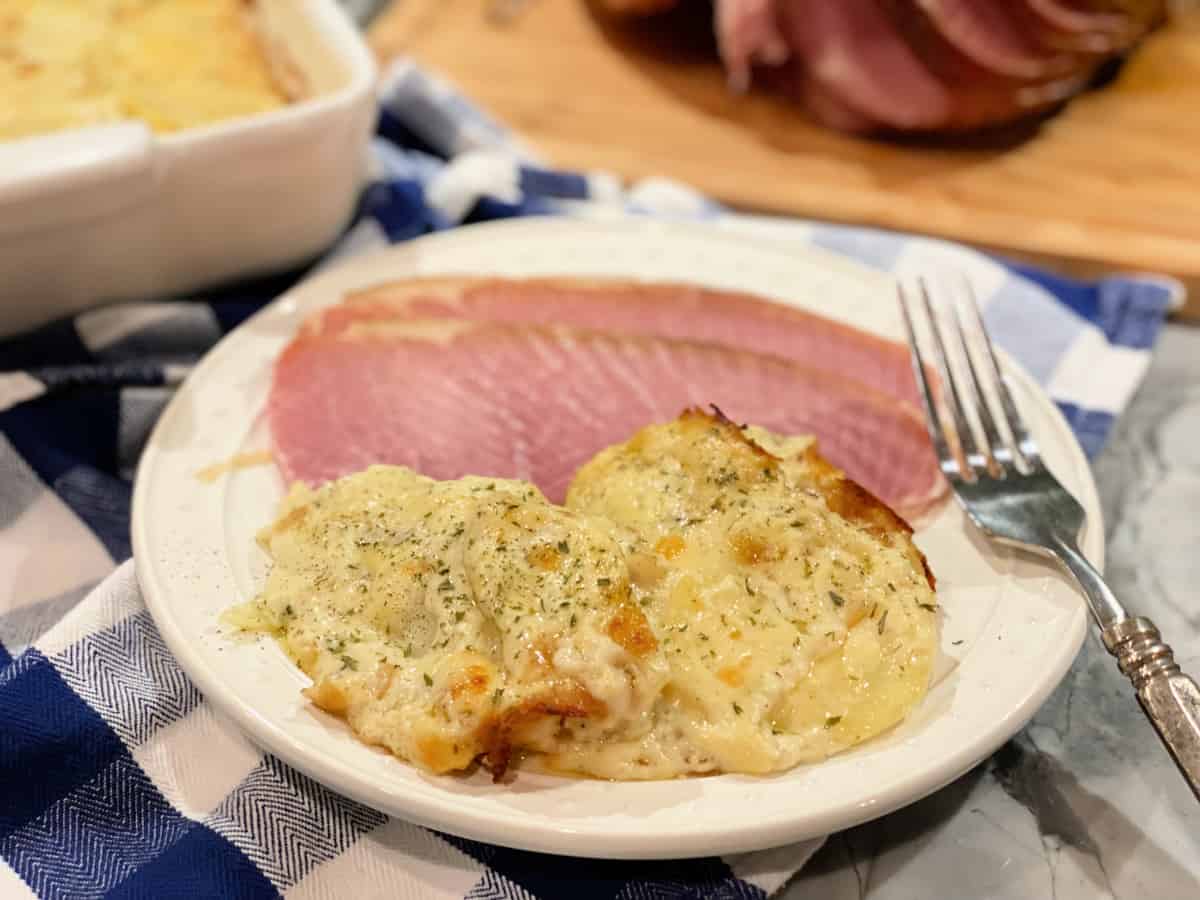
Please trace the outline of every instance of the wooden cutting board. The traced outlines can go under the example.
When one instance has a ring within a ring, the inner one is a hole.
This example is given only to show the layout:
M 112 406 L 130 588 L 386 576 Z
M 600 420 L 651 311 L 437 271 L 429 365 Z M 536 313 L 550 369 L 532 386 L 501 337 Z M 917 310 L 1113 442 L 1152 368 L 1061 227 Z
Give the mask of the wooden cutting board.
M 764 92 L 732 96 L 714 56 L 708 22 L 675 13 L 657 21 L 617 24 L 578 0 L 396 0 L 372 28 L 372 42 L 382 58 L 406 52 L 439 71 L 560 167 L 609 169 L 629 178 L 663 173 L 688 182 L 724 202 L 747 209 L 874 225 L 947 237 L 1085 275 L 1121 269 L 1175 274 L 1189 286 L 1190 312 L 1200 315 L 1200 13 L 1187 13 L 1149 39 L 1110 86 L 1077 99 L 1065 111 L 1032 132 L 969 148 L 894 145 L 844 136 L 810 125 L 792 106 Z

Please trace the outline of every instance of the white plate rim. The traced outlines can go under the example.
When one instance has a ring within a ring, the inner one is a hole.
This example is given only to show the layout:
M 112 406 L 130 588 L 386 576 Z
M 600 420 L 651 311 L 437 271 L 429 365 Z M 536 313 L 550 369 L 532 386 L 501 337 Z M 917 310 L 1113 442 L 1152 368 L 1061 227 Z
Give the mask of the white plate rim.
M 382 795 L 339 761 L 314 756 L 308 748 L 233 693 L 195 648 L 172 614 L 170 600 L 153 562 L 152 524 L 147 517 L 149 477 L 143 477 L 156 463 L 156 452 L 184 395 L 202 383 L 208 370 L 236 345 L 242 330 L 260 321 L 302 288 L 313 291 L 313 278 L 294 288 L 224 337 L 196 367 L 160 418 L 147 445 L 134 490 L 132 535 L 137 572 L 145 601 L 163 637 L 183 669 L 209 701 L 236 722 L 262 747 L 316 780 L 363 803 L 414 822 L 461 836 L 534 851 L 602 858 L 677 858 L 727 854 L 771 847 L 849 827 L 874 818 L 922 798 L 966 772 L 1024 726 L 1065 675 L 1086 635 L 1088 622 L 1081 599 L 1055 656 L 1019 706 L 993 724 L 991 730 L 946 756 L 940 764 L 873 795 L 868 802 L 829 808 L 819 813 L 738 825 L 690 823 L 670 835 L 626 834 L 561 823 L 552 828 L 523 821 L 496 822 L 494 814 L 479 813 L 457 795 L 448 792 L 442 800 L 419 797 L 398 798 Z M 580 241 L 615 228 L 640 240 L 670 240 L 673 236 L 715 238 L 727 245 L 752 245 L 757 251 L 782 252 L 784 248 L 696 225 L 640 220 L 603 223 L 530 218 L 475 225 L 429 236 L 340 264 L 314 276 L 317 283 L 356 267 L 386 268 L 388 259 L 402 260 L 418 246 L 490 239 L 498 233 L 532 240 L 570 230 Z M 1061 413 L 1022 367 L 1005 357 L 1005 367 L 1040 413 L 1056 425 L 1054 439 L 1084 481 L 1075 487 L 1089 518 L 1084 551 L 1098 566 L 1103 564 L 1103 529 L 1098 494 L 1085 457 Z M 863 279 L 880 280 L 880 274 L 828 252 L 806 247 L 789 247 L 786 252 Z

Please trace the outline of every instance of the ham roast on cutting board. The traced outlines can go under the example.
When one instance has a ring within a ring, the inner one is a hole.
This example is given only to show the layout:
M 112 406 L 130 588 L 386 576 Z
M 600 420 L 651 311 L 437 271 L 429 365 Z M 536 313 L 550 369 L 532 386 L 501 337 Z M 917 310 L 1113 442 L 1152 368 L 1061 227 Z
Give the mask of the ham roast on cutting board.
M 378 463 L 401 464 L 441 480 L 472 474 L 530 480 L 558 503 L 575 471 L 602 449 L 620 443 L 647 424 L 672 420 L 687 408 L 717 406 L 731 418 L 787 435 L 814 434 L 823 455 L 907 518 L 917 517 L 946 493 L 928 440 L 905 351 L 901 346 L 815 315 L 744 294 L 680 285 L 573 279 L 517 280 L 446 277 L 395 282 L 357 293 L 311 317 L 276 362 L 267 413 L 275 458 L 285 480 L 319 484 Z
M 733 90 L 744 90 L 755 77 L 804 106 L 820 122 L 843 131 L 917 133 L 958 132 L 1003 125 L 1052 109 L 1089 85 L 1103 64 L 1124 53 L 1166 16 L 1166 0 L 715 0 L 711 7 L 719 49 Z M 651 14 L 678 5 L 694 5 L 698 14 L 708 15 L 709 5 L 695 0 L 602 0 L 602 5 L 621 14 Z

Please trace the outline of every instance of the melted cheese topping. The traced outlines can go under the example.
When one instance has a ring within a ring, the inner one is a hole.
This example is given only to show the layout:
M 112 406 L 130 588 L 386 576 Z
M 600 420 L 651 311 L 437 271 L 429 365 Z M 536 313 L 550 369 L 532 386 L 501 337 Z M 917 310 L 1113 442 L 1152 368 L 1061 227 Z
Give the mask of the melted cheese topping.
M 156 132 L 169 132 L 278 108 L 287 103 L 252 30 L 244 0 L 5 0 L 0 11 L 0 140 L 128 119 L 144 120 Z
M 516 751 L 553 770 L 624 780 L 722 772 L 768 773 L 826 757 L 894 726 L 927 690 L 937 637 L 936 604 L 920 555 L 889 512 L 880 528 L 837 498 L 842 478 L 811 452 L 811 442 L 760 435 L 773 456 L 728 423 L 690 412 L 671 424 L 647 428 L 626 444 L 604 451 L 577 474 L 564 509 L 550 505 L 532 485 L 477 477 L 439 483 L 400 467 L 374 467 L 313 491 L 298 486 L 260 540 L 275 563 L 260 597 L 231 613 L 234 625 L 272 633 L 314 683 L 307 696 L 319 707 L 345 717 L 358 736 L 434 772 L 462 770 L 481 757 L 498 774 Z
M 565 749 L 549 761 L 553 766 L 618 779 L 713 771 L 765 773 L 824 758 L 874 736 L 898 723 L 926 693 L 937 645 L 937 606 L 919 554 L 901 527 L 880 534 L 830 510 L 830 497 L 816 486 L 834 470 L 813 459 L 810 439 L 782 439 L 753 428 L 754 443 L 731 424 L 696 414 L 686 414 L 673 424 L 646 428 L 627 443 L 602 452 L 579 472 L 568 493 L 567 506 L 605 515 L 655 548 L 658 585 L 647 615 L 659 633 L 672 675 L 655 710 L 658 731 L 649 740 Z
M 373 467 L 313 492 L 299 486 L 290 493 L 279 519 L 259 537 L 275 563 L 260 598 L 231 614 L 239 628 L 271 632 L 314 683 L 307 696 L 322 709 L 345 716 L 359 736 L 436 772 L 462 769 L 484 754 L 495 769 L 504 770 L 511 749 L 553 750 L 564 741 L 590 742 L 636 738 L 651 726 L 650 712 L 668 674 L 664 658 L 635 597 L 624 552 L 613 539 L 611 523 L 554 506 L 527 483 L 476 478 L 439 483 L 401 467 Z

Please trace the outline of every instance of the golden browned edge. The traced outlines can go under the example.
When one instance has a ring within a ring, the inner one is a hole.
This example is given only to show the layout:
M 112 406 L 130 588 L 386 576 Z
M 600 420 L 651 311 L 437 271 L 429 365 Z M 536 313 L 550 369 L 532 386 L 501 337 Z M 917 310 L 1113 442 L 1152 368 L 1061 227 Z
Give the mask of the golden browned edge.
M 519 741 L 522 728 L 530 727 L 547 718 L 563 720 L 570 718 L 603 717 L 607 712 L 606 704 L 594 696 L 573 678 L 559 676 L 553 680 L 547 689 L 483 723 L 477 734 L 478 744 L 483 747 L 482 762 L 492 774 L 493 782 L 500 782 L 507 773 L 515 746 Z M 606 633 L 613 641 L 636 657 L 644 656 L 657 649 L 658 643 L 643 612 L 629 600 L 630 589 L 627 583 L 614 586 L 607 599 L 614 604 L 615 610 L 606 627 Z M 548 671 L 551 653 L 543 650 L 536 655 Z
M 258 0 L 241 0 L 244 24 L 261 57 L 265 62 L 277 88 L 287 104 L 293 104 L 306 98 L 311 92 L 309 81 L 287 44 L 269 33 Z
M 922 569 L 931 588 L 936 590 L 936 580 L 925 556 L 912 541 L 913 530 L 910 524 L 882 501 L 823 457 L 814 442 L 806 448 L 800 460 L 814 490 L 818 492 L 832 512 L 860 527 L 884 543 L 901 550 Z M 681 417 L 698 418 L 724 429 L 729 436 L 749 447 L 773 465 L 783 461 L 752 440 L 739 425 L 731 420 L 715 405 L 712 414 L 696 408 L 686 410 Z
M 492 775 L 493 782 L 498 783 L 504 779 L 512 759 L 512 752 L 523 727 L 530 726 L 545 718 L 582 718 L 603 716 L 607 710 L 606 705 L 573 680 L 567 680 L 536 697 L 529 698 L 516 707 L 506 710 L 503 715 L 492 717 L 481 726 L 480 743 L 484 748 L 482 762 Z

